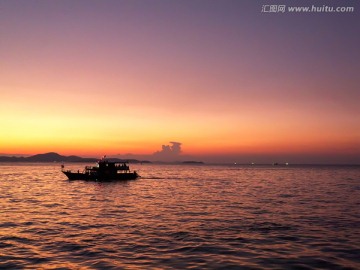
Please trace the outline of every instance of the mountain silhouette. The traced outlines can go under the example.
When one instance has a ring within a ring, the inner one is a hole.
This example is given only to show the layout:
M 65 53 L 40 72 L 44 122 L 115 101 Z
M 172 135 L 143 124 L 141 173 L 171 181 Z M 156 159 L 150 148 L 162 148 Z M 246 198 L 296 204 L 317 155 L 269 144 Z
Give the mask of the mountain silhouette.
M 19 157 L 11 156 L 13 157 L 5 156 L 0 156 L 0 162 L 95 162 L 99 160 L 98 158 L 84 158 L 77 156 L 73 155 L 69 156 L 64 156 L 54 152 L 48 152 L 50 153 L 38 154 L 27 157 Z M 125 160 L 114 158 L 109 158 L 109 160 L 116 162 L 122 162 L 139 163 L 141 162 L 148 163 L 148 161 L 140 161 L 135 159 Z
M 48 152 L 50 153 L 38 154 L 27 157 L 16 157 L 0 156 L 0 162 L 94 162 L 98 159 L 92 158 L 84 158 L 76 156 L 63 156 L 57 153 L 53 152 Z
M 84 158 L 76 156 L 63 156 L 57 153 L 53 152 L 48 152 L 50 153 L 40 154 L 39 154 L 25 158 L 26 159 L 28 159 L 25 161 L 34 162 L 85 162 L 90 161 L 88 162 L 96 161 L 96 159 L 94 158 Z

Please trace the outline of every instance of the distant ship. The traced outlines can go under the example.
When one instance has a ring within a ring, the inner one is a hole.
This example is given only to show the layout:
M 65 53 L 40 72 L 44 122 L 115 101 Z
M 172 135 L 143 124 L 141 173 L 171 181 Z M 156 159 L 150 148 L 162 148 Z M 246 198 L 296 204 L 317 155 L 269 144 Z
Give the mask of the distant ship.
M 104 159 L 100 159 L 102 160 L 98 161 L 96 166 L 86 166 L 82 172 L 78 171 L 77 172 L 73 172 L 69 170 L 64 170 L 64 165 L 62 165 L 62 172 L 67 176 L 69 180 L 90 180 L 101 181 L 124 180 L 134 180 L 139 177 L 136 171 L 131 172 L 127 163 L 128 162 L 112 162 Z

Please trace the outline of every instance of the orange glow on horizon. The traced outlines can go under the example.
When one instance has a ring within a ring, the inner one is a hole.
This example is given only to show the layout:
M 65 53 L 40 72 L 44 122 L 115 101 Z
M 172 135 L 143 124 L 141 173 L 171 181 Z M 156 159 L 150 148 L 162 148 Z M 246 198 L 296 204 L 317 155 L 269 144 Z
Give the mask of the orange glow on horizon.
M 337 21 L 331 20 L 314 25 L 312 20 L 303 20 L 307 28 L 318 27 L 325 37 L 304 31 L 295 17 L 285 17 L 269 21 L 269 16 L 259 16 L 260 12 L 242 15 L 245 9 L 232 9 L 230 2 L 218 10 L 213 7 L 203 10 L 200 17 L 186 3 L 175 12 L 167 5 L 144 9 L 139 4 L 130 8 L 120 1 L 112 11 L 110 3 L 102 4 L 99 10 L 92 5 L 86 5 L 86 9 L 73 9 L 68 3 L 50 4 L 37 8 L 36 4 L 17 5 L 9 1 L 4 6 L 0 20 L 2 41 L 0 45 L 1 63 L 0 86 L 0 154 L 35 154 L 52 151 L 67 155 L 95 156 L 124 154 L 151 155 L 170 141 L 182 142 L 182 155 L 214 156 L 287 153 L 300 156 L 323 153 L 322 160 L 326 160 L 326 153 L 356 156 L 360 163 L 360 126 L 358 61 L 353 61 L 357 50 L 356 30 L 350 22 L 353 18 L 347 17 L 341 22 L 348 31 L 338 32 L 334 35 L 326 35 L 339 26 Z M 68 13 L 56 12 L 62 6 Z M 49 21 L 49 14 L 55 17 Z

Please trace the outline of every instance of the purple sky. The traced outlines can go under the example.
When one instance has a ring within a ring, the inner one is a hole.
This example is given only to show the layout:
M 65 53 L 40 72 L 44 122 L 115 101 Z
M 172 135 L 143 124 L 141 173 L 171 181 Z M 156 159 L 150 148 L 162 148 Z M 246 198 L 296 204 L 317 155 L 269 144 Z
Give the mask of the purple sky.
M 359 1 L 279 1 L 270 4 L 302 6 L 348 6 L 356 8 L 353 13 L 261 13 L 262 6 L 269 2 L 243 1 L 133 1 L 56 1 L 0 1 L 0 56 L 1 62 L 0 85 L 0 112 L 5 126 L 0 133 L 0 153 L 36 153 L 49 150 L 67 154 L 95 155 L 129 153 L 149 155 L 159 150 L 163 144 L 173 141 L 182 142 L 182 154 L 201 157 L 208 160 L 229 162 L 235 160 L 246 162 L 251 159 L 269 160 L 278 157 L 296 162 L 360 163 L 360 90 L 360 64 Z

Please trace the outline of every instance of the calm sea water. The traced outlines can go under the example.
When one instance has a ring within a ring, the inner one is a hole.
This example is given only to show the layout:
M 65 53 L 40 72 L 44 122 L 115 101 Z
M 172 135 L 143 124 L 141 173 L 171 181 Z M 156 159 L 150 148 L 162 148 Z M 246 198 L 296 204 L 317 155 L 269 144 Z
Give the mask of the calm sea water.
M 0 269 L 7 269 L 215 269 L 360 269 L 360 167 L 317 166 L 295 167 L 264 167 L 189 165 L 132 165 L 144 177 L 136 181 L 103 183 L 79 181 L 68 181 L 60 171 L 60 164 L 0 164 Z M 85 164 L 69 164 L 68 169 L 82 168 Z

